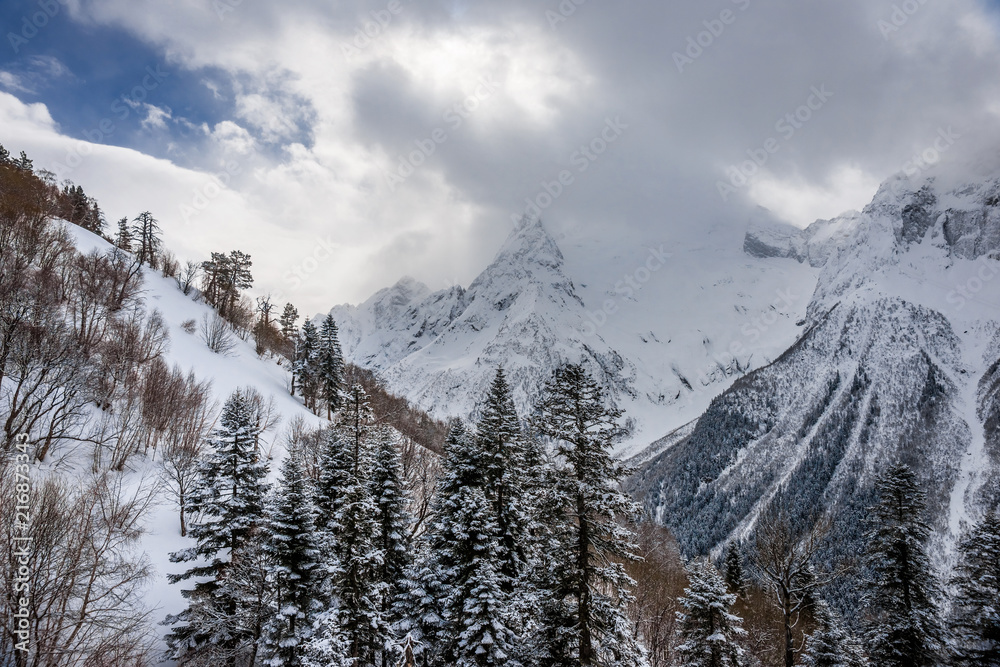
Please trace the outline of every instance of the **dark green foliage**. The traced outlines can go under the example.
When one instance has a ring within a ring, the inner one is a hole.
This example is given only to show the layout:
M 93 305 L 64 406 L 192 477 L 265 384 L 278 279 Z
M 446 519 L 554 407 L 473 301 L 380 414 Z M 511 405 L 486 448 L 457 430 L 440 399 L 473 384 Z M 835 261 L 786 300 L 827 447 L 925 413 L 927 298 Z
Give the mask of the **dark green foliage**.
M 995 508 L 963 539 L 959 546 L 959 559 L 952 582 L 955 593 L 952 612 L 951 626 L 955 640 L 955 664 L 965 666 L 1000 667 L 1000 516 Z
M 370 485 L 376 508 L 376 544 L 383 555 L 376 575 L 381 588 L 382 612 L 388 618 L 395 602 L 402 592 L 402 583 L 412 560 L 412 543 L 410 537 L 410 518 L 400 455 L 392 432 L 385 428 L 378 428 L 374 437 L 374 449 Z
M 342 395 L 344 376 L 344 362 L 338 336 L 338 330 L 332 315 L 327 315 L 319 331 L 318 344 L 314 360 L 314 373 L 317 379 L 318 398 L 325 407 L 328 420 L 332 413 L 339 409 L 342 402 Z
M 800 663 L 804 667 L 867 667 L 868 662 L 857 639 L 846 629 L 840 616 L 823 601 L 819 600 L 813 606 L 813 614 L 818 628 L 805 639 L 805 648 Z
M 727 585 L 730 591 L 738 596 L 742 596 L 746 590 L 746 582 L 744 573 L 742 556 L 737 542 L 732 542 L 727 549 L 724 561 L 724 577 Z
M 483 404 L 482 414 L 477 425 L 475 440 L 475 454 L 480 460 L 478 466 L 481 473 L 484 493 L 491 505 L 496 532 L 498 555 L 501 564 L 499 573 L 505 591 L 512 592 L 527 562 L 527 546 L 530 518 L 525 504 L 528 499 L 528 475 L 532 468 L 527 459 L 527 446 L 503 370 L 499 367 Z
M 873 661 L 881 667 L 930 667 L 940 662 L 944 645 L 944 634 L 939 617 L 938 604 L 942 594 L 926 553 L 930 530 L 924 518 L 925 510 L 924 493 L 918 488 L 915 476 L 907 466 L 896 463 L 877 483 L 879 502 L 870 511 L 867 539 L 866 564 L 872 576 L 864 598 L 868 617 L 866 640 Z
M 187 622 L 175 628 L 166 638 L 175 659 L 186 659 L 203 649 L 235 651 L 248 638 L 232 635 L 232 630 L 223 619 L 234 617 L 240 611 L 240 593 L 234 589 L 232 565 L 238 554 L 245 553 L 262 520 L 264 511 L 266 465 L 259 461 L 257 416 L 254 404 L 246 392 L 236 391 L 224 405 L 219 425 L 208 440 L 212 450 L 202 465 L 198 482 L 191 496 L 189 508 L 199 519 L 192 524 L 189 535 L 196 541 L 195 547 L 170 554 L 171 562 L 202 561 L 182 574 L 167 576 L 172 583 L 194 578 L 199 579 L 193 589 L 182 592 L 190 601 L 189 608 L 176 617 L 168 617 L 167 623 Z
M 250 270 L 252 263 L 250 255 L 238 250 L 233 250 L 229 254 L 212 252 L 209 260 L 202 262 L 201 268 L 202 272 L 203 294 L 206 301 L 217 309 L 220 316 L 231 320 L 242 292 L 253 286 L 253 277 Z
M 631 598 L 630 589 L 634 584 L 618 561 L 634 558 L 633 534 L 620 523 L 636 516 L 638 509 L 621 490 L 620 483 L 628 470 L 609 453 L 615 438 L 621 433 L 620 410 L 607 406 L 601 389 L 581 366 L 570 364 L 558 368 L 546 387 L 535 425 L 539 433 L 550 440 L 560 463 L 552 474 L 552 485 L 543 503 L 551 535 L 546 564 L 551 572 L 542 577 L 540 599 L 542 626 L 538 633 L 535 659 L 539 665 L 639 665 L 644 659 L 625 616 L 625 606 Z
M 679 667 L 739 667 L 745 664 L 743 653 L 739 641 L 745 633 L 742 627 L 742 619 L 729 611 L 736 600 L 736 595 L 727 591 L 726 583 L 712 564 L 707 560 L 696 560 L 687 565 L 689 584 L 680 602 L 686 611 L 678 613 L 678 644 L 677 651 L 680 658 Z
M 294 455 L 290 455 L 283 461 L 280 483 L 270 503 L 264 530 L 264 550 L 269 559 L 268 569 L 269 583 L 274 589 L 275 599 L 274 615 L 265 626 L 263 635 L 264 653 L 268 664 L 274 666 L 297 666 L 303 664 L 304 647 L 312 635 L 312 626 L 321 608 L 319 583 L 321 555 L 317 541 L 315 519 L 316 511 L 310 498 L 308 483 Z

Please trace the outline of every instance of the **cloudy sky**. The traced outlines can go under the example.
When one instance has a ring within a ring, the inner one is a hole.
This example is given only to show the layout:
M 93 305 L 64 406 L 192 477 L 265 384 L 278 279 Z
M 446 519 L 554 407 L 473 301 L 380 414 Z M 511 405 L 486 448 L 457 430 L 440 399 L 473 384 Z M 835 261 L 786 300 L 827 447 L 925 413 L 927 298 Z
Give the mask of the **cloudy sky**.
M 971 0 L 730 0 L 663 2 L 580 0 L 435 1 L 83 0 L 0 2 L 0 142 L 97 196 L 111 221 L 149 209 L 161 222 L 167 243 L 181 258 L 202 259 L 210 251 L 237 248 L 253 254 L 258 285 L 313 312 L 342 301 L 358 301 L 407 273 L 435 287 L 467 282 L 488 262 L 521 213 L 536 207 L 554 232 L 580 238 L 692 238 L 712 227 L 740 228 L 759 205 L 796 226 L 866 204 L 881 180 L 911 165 L 914 154 L 949 160 L 962 152 L 1000 144 L 999 7 Z

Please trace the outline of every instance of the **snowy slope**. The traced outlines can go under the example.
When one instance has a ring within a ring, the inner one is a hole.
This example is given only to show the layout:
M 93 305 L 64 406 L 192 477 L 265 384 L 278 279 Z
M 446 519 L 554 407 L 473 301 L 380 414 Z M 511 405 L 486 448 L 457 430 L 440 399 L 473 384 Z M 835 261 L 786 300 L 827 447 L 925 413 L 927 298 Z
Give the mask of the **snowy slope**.
M 236 347 L 230 356 L 223 357 L 211 351 L 197 334 L 187 333 L 180 325 L 191 319 L 199 323 L 204 315 L 212 315 L 211 307 L 195 302 L 178 290 L 174 281 L 163 277 L 159 272 L 144 268 L 143 292 L 147 311 L 158 310 L 169 328 L 169 344 L 163 358 L 169 366 L 177 365 L 186 371 L 193 370 L 198 379 L 211 381 L 213 395 L 219 409 L 232 392 L 243 387 L 253 387 L 266 399 L 273 399 L 280 421 L 273 430 L 264 435 L 264 442 L 271 445 L 269 454 L 277 463 L 284 454 L 281 443 L 282 430 L 298 415 L 313 425 L 321 421 L 288 394 L 288 372 L 273 361 L 258 358 L 251 343 L 237 340 Z M 183 571 L 184 564 L 169 563 L 168 554 L 194 544 L 189 539 L 180 537 L 177 507 L 164 497 L 147 518 L 147 530 L 142 539 L 141 547 L 146 553 L 155 571 L 153 584 L 145 598 L 147 605 L 156 608 L 153 620 L 158 623 L 165 615 L 180 612 L 186 604 L 180 593 L 184 585 L 170 585 L 165 579 L 165 574 Z M 78 250 L 85 253 L 93 249 L 106 250 L 111 246 L 103 239 L 77 226 L 67 224 L 68 228 L 75 238 Z M 136 456 L 128 462 L 133 469 L 129 474 L 135 483 L 147 483 L 157 475 L 156 462 Z M 157 625 L 156 629 L 162 636 L 167 628 Z M 271 471 L 278 469 L 275 462 Z
M 1000 180 L 993 178 L 958 183 L 932 177 L 913 183 L 899 177 L 884 184 L 866 210 L 828 226 L 852 231 L 828 257 L 809 305 L 804 335 L 774 363 L 743 378 L 710 405 L 689 436 L 643 463 L 631 487 L 660 521 L 672 527 L 688 552 L 717 551 L 727 541 L 751 537 L 757 515 L 772 502 L 789 506 L 804 526 L 826 512 L 834 518 L 831 542 L 840 554 L 854 553 L 860 546 L 863 510 L 872 500 L 873 481 L 889 462 L 900 459 L 913 467 L 927 492 L 937 563 L 947 567 L 961 530 L 997 500 L 1000 487 L 1000 443 L 998 385 L 1000 361 L 1000 260 Z
M 767 364 L 795 339 L 817 272 L 814 268 L 771 258 L 752 258 L 742 252 L 738 239 L 718 237 L 707 231 L 699 244 L 633 238 L 561 239 L 559 244 L 537 220 L 514 229 L 492 263 L 465 289 L 458 286 L 436 292 L 407 277 L 357 306 L 337 306 L 331 310 L 341 329 L 341 340 L 347 360 L 374 370 L 397 392 L 438 416 L 471 415 L 497 365 L 504 364 L 521 414 L 528 412 L 542 384 L 561 361 L 583 361 L 635 423 L 626 450 L 642 446 L 696 417 L 713 397 L 749 369 Z

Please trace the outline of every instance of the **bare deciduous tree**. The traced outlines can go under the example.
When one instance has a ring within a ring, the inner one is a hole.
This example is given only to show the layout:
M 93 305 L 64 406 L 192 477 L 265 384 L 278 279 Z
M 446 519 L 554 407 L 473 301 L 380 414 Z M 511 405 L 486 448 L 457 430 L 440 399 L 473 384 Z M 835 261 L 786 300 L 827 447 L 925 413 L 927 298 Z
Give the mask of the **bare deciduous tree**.
M 155 635 L 149 623 L 150 610 L 143 603 L 143 593 L 150 577 L 148 561 L 137 549 L 143 530 L 141 525 L 156 492 L 153 484 L 141 483 L 131 492 L 120 475 L 103 474 L 80 485 L 80 479 L 70 481 L 51 476 L 37 482 L 32 493 L 28 530 L 32 546 L 28 557 L 29 617 L 33 667 L 69 667 L 79 665 L 138 665 L 150 663 Z M 22 533 L 14 522 L 16 498 L 13 473 L 2 463 L 0 487 L 0 561 L 5 575 L 0 581 L 2 632 L 0 636 L 0 655 L 13 657 L 12 615 L 20 608 L 12 578 L 21 562 L 17 539 Z
M 637 525 L 636 535 L 639 554 L 643 559 L 625 563 L 626 571 L 637 583 L 634 593 L 634 599 L 629 606 L 629 615 L 635 626 L 638 637 L 646 648 L 650 667 L 667 667 L 672 664 L 675 657 L 677 621 L 677 613 L 683 610 L 679 602 L 687 581 L 677 542 L 667 529 L 648 520 Z
M 750 560 L 753 573 L 765 589 L 771 593 L 773 605 L 782 612 L 784 663 L 787 667 L 792 667 L 796 655 L 802 647 L 795 647 L 795 632 L 802 614 L 811 602 L 814 591 L 832 580 L 834 574 L 817 572 L 814 559 L 829 528 L 828 521 L 820 521 L 807 533 L 801 537 L 795 532 L 788 515 L 783 509 L 770 510 L 759 519 L 755 547 L 751 551 Z
M 222 356 L 230 356 L 235 349 L 237 344 L 232 332 L 231 326 L 218 314 L 213 313 L 204 315 L 201 324 L 201 337 L 208 347 L 214 352 Z

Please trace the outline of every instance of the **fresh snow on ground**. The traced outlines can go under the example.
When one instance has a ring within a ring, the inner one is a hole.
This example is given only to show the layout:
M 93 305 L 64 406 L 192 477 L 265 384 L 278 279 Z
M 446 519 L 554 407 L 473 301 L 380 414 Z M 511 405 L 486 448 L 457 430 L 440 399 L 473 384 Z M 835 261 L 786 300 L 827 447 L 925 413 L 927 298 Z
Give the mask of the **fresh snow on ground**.
M 205 316 L 211 317 L 214 309 L 183 294 L 172 278 L 165 278 L 157 271 L 144 267 L 143 295 L 147 312 L 158 309 L 169 329 L 169 343 L 163 359 L 170 366 L 178 365 L 186 372 L 193 371 L 199 380 L 210 380 L 217 413 L 231 393 L 240 388 L 253 387 L 267 400 L 273 398 L 276 415 L 281 420 L 263 438 L 270 446 L 272 478 L 276 475 L 284 451 L 281 437 L 285 428 L 295 417 L 302 416 L 308 423 L 319 425 L 322 421 L 289 394 L 289 372 L 273 359 L 261 359 L 256 355 L 252 341 L 239 341 L 229 356 L 221 356 L 211 351 L 200 337 L 200 323 Z M 152 618 L 157 624 L 165 615 L 180 612 L 186 605 L 180 591 L 191 586 L 191 582 L 172 585 L 167 582 L 166 574 L 183 572 L 190 564 L 169 562 L 169 553 L 194 545 L 192 540 L 180 536 L 178 510 L 172 500 L 160 493 L 160 501 L 147 517 L 147 529 L 140 546 L 146 553 L 154 570 L 153 581 L 146 597 L 147 604 L 156 609 Z M 147 483 L 159 474 L 156 453 L 150 460 L 138 455 L 129 460 L 131 483 Z M 67 224 L 75 239 L 78 250 L 85 253 L 95 249 L 103 251 L 112 248 L 107 241 L 77 226 Z M 199 327 L 193 334 L 186 332 L 180 325 L 193 319 Z M 156 625 L 161 637 L 169 628 Z

